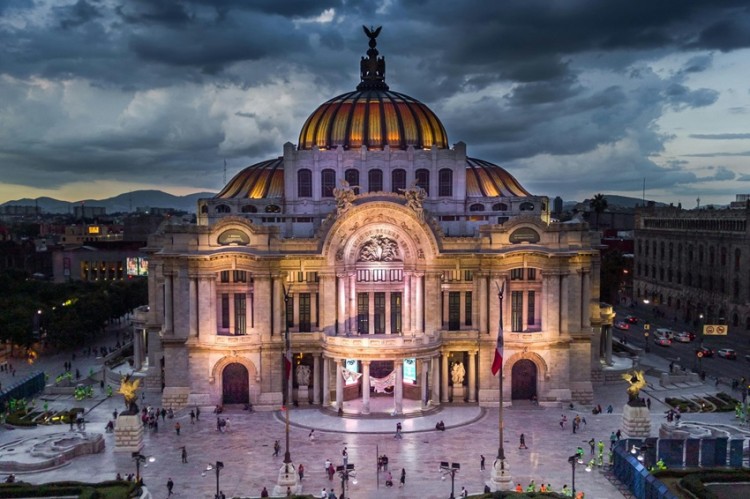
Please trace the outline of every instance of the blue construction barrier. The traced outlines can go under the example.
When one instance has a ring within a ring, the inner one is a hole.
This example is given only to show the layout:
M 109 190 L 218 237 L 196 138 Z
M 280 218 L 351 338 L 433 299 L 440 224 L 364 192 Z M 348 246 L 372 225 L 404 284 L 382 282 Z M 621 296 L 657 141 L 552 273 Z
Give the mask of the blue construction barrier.
M 18 380 L 13 384 L 4 388 L 0 394 L 0 412 L 6 412 L 9 403 L 11 399 L 30 399 L 34 397 L 39 393 L 45 389 L 45 376 L 43 372 L 36 372 Z

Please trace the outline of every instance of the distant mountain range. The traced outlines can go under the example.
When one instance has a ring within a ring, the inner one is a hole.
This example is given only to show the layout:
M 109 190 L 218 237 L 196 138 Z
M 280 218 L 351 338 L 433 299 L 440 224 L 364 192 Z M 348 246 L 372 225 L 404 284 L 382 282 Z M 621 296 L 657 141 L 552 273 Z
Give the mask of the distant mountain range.
M 104 207 L 108 214 L 120 212 L 130 212 L 142 207 L 155 208 L 170 208 L 191 213 L 196 213 L 198 199 L 213 197 L 216 193 L 208 192 L 200 192 L 183 196 L 177 196 L 158 190 L 138 190 L 99 200 L 87 199 L 74 202 L 63 201 L 48 197 L 40 197 L 35 199 L 27 198 L 9 201 L 0 206 L 12 205 L 21 206 L 38 206 L 43 213 L 72 213 L 74 206 L 83 204 L 87 206 Z
M 634 208 L 637 206 L 643 206 L 644 202 L 642 198 L 626 197 L 628 196 L 611 195 L 603 194 L 606 200 L 610 211 L 616 208 Z M 586 199 L 582 202 L 574 201 L 565 201 L 563 205 L 565 209 L 570 209 L 574 208 L 579 204 L 588 205 L 592 199 Z M 655 202 L 656 207 L 661 207 L 666 206 L 666 203 Z M 651 202 L 647 198 L 646 203 Z

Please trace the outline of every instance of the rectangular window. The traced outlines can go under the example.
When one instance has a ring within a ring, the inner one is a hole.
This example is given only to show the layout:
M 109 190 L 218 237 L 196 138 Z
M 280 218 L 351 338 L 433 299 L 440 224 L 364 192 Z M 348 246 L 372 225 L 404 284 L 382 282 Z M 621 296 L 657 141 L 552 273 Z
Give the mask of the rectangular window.
M 512 291 L 511 296 L 511 330 L 514 332 L 521 332 L 523 329 L 523 322 L 522 318 L 523 310 L 523 291 Z
M 368 192 L 379 192 L 383 190 L 383 175 L 382 170 L 376 169 L 369 171 L 368 176 Z
M 449 292 L 448 301 L 448 330 L 460 330 L 460 292 Z
M 531 281 L 536 280 L 536 269 L 534 268 L 528 268 L 527 271 L 527 280 Z
M 393 171 L 391 176 L 392 182 L 392 192 L 397 193 L 401 193 L 401 190 L 406 188 L 406 171 L 402 169 L 398 169 Z
M 221 271 L 220 274 L 220 282 L 223 283 L 227 283 L 231 282 L 229 280 L 230 275 L 228 270 L 226 271 Z
M 535 291 L 528 291 L 527 296 L 527 325 L 535 325 Z
M 523 280 L 523 268 L 515 268 L 511 270 L 511 280 Z
M 234 296 L 234 309 L 235 335 L 246 335 L 246 295 L 242 293 L 236 293 Z
M 402 333 L 402 294 L 399 292 L 393 292 L 390 294 L 391 308 L 391 333 L 398 334 Z
M 357 271 L 357 281 L 362 282 L 369 282 L 370 280 L 370 271 L 368 270 L 363 269 Z
M 441 169 L 439 172 L 438 191 L 438 195 L 442 197 L 448 197 L 452 196 L 453 180 L 453 174 L 452 170 L 448 169 Z
M 465 292 L 465 320 L 464 324 L 467 326 L 472 326 L 472 292 Z
M 357 320 L 357 332 L 360 334 L 369 334 L 369 293 L 358 293 L 357 296 L 358 311 Z
M 233 281 L 239 283 L 243 283 L 247 282 L 247 273 L 246 271 L 238 270 L 234 270 L 233 273 Z
M 473 271 L 471 270 L 465 270 L 464 273 L 464 281 L 470 282 L 473 281 Z
M 390 270 L 390 281 L 395 282 L 401 282 L 403 279 L 403 271 L 400 269 L 392 269 L 394 270 Z
M 229 294 L 223 293 L 221 296 L 221 329 L 228 329 L 230 321 L 229 312 Z
M 386 303 L 385 292 L 374 292 L 374 334 L 384 334 L 385 332 Z
M 306 281 L 309 283 L 318 282 L 318 273 L 316 272 L 307 272 L 306 275 Z
M 285 311 L 286 319 L 286 326 L 291 329 L 294 325 L 294 296 L 290 294 L 287 299 L 286 304 L 286 313 Z
M 311 297 L 310 293 L 299 293 L 299 332 L 311 332 Z

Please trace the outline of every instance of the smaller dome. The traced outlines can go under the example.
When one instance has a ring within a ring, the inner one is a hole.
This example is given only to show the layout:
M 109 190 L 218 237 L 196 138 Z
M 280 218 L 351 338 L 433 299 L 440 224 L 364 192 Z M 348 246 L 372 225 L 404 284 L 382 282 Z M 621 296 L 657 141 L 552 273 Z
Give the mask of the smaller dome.
M 466 157 L 466 188 L 468 197 L 526 197 L 531 195 L 508 171 L 501 167 L 492 163 L 479 159 Z
M 284 187 L 283 156 L 275 159 L 263 161 L 245 168 L 232 178 L 222 190 L 213 199 L 252 199 L 279 198 L 283 197 Z

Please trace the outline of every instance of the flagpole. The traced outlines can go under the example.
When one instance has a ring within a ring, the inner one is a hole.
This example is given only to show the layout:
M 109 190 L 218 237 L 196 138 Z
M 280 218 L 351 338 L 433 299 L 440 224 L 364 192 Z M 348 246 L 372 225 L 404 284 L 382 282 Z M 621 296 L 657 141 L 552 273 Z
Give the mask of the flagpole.
M 504 419 L 503 388 L 503 370 L 501 364 L 499 375 L 499 443 L 497 459 L 500 460 L 501 466 L 504 470 L 504 461 L 505 459 L 503 442 L 504 438 L 503 417 Z M 503 287 L 498 289 L 499 309 L 499 335 L 503 334 L 502 330 L 503 326 L 503 292 L 504 284 Z

